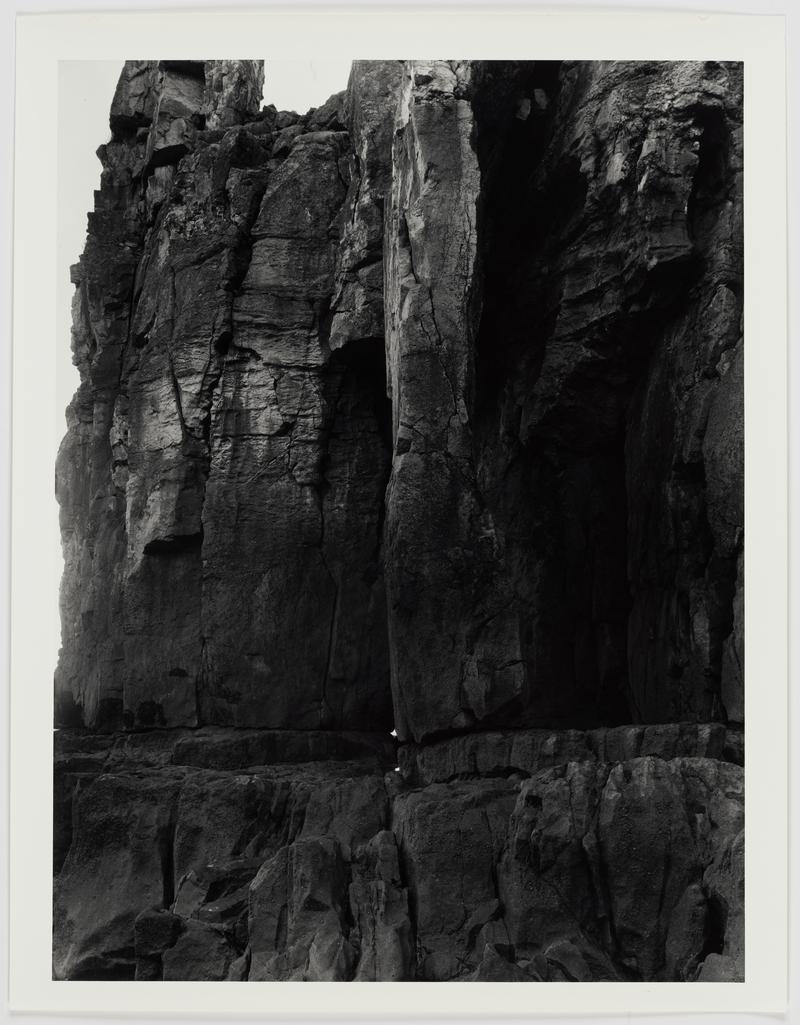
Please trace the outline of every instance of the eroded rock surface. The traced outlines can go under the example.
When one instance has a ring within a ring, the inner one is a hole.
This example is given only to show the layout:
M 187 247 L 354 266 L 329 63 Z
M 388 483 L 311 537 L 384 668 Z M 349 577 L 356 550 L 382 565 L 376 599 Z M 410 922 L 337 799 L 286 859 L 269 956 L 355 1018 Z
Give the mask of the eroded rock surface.
M 131 747 L 123 735 L 109 743 L 67 735 L 59 738 L 59 766 L 69 846 L 55 890 L 55 974 L 63 978 L 315 980 L 529 980 L 738 978 L 743 973 L 743 769 L 711 755 L 712 738 L 686 733 L 662 742 L 662 753 L 605 761 L 596 737 L 584 736 L 584 754 L 593 743 L 602 757 L 577 759 L 576 735 L 550 736 L 548 768 L 513 769 L 507 778 L 470 777 L 413 786 L 390 769 L 394 753 L 365 737 L 349 761 L 344 757 L 206 768 L 185 762 L 185 740 L 166 731 L 155 741 Z M 296 737 L 273 738 L 273 754 L 291 756 Z M 235 743 L 237 731 L 221 729 L 213 739 Z M 704 753 L 674 755 L 675 746 Z
M 400 735 L 417 741 L 440 732 L 503 725 L 596 725 L 631 721 L 742 720 L 740 626 L 735 612 L 742 517 L 741 383 L 736 355 L 741 345 L 741 68 L 727 65 L 626 63 L 435 64 L 408 67 L 398 111 L 387 273 L 387 358 L 392 395 L 395 448 L 387 511 L 387 573 L 396 714 Z
M 304 115 L 263 106 L 261 61 L 126 61 L 110 110 L 111 140 L 97 151 L 103 168 L 84 253 L 74 269 L 73 354 L 81 379 L 55 472 L 64 554 L 61 655 L 57 672 L 54 801 L 54 977 L 67 979 L 548 981 L 737 980 L 744 977 L 742 65 L 713 62 L 355 61 L 346 90 Z
M 58 480 L 67 567 L 62 595 L 63 649 L 57 680 L 58 720 L 94 728 L 195 726 L 202 722 L 276 728 L 391 728 L 381 532 L 389 450 L 379 307 L 383 290 L 372 288 L 370 323 L 353 323 L 333 349 L 329 343 L 336 291 L 340 326 L 366 260 L 381 279 L 380 183 L 373 153 L 377 101 L 388 88 L 379 74 L 362 85 L 350 103 L 353 140 L 337 119 L 258 112 L 263 71 L 258 62 L 128 62 L 112 106 L 113 141 L 99 151 L 105 169 L 84 255 L 76 269 L 73 347 L 83 381 L 69 412 L 71 426 L 59 459 Z M 364 186 L 352 154 L 354 142 L 364 158 Z M 356 274 L 344 299 L 340 278 Z M 294 134 L 285 149 L 279 141 L 291 127 Z

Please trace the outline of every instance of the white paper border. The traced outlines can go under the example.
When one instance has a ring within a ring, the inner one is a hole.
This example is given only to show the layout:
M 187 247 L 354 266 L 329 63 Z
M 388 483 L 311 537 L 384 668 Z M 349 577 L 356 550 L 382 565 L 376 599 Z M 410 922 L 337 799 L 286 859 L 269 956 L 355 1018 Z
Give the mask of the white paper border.
M 100 1013 L 226 1015 L 236 1012 L 276 1016 L 467 1015 L 713 1011 L 782 1013 L 786 1005 L 787 859 L 787 413 L 783 369 L 786 365 L 786 230 L 784 28 L 783 18 L 638 12 L 551 11 L 514 8 L 335 8 L 327 7 L 246 11 L 22 16 L 18 21 L 15 173 L 11 692 L 10 709 L 10 1003 L 13 1010 Z M 48 346 L 55 344 L 56 82 L 58 60 L 155 57 L 168 51 L 171 56 L 308 58 L 309 52 L 353 54 L 366 58 L 425 57 L 563 59 L 720 59 L 745 61 L 745 204 L 746 702 L 746 981 L 741 984 L 613 984 L 383 983 L 363 986 L 334 983 L 119 983 L 53 982 L 50 977 L 52 647 L 42 642 L 42 605 L 50 599 L 56 554 L 50 547 L 53 474 L 49 430 L 41 431 L 41 419 L 53 405 L 55 382 Z

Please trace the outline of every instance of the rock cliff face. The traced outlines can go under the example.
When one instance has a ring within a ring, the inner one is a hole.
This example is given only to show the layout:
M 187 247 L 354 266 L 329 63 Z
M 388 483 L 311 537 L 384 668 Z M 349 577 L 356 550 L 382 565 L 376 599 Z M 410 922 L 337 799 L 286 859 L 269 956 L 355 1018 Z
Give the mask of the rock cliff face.
M 61 654 L 56 678 L 54 975 L 59 978 L 429 980 L 730 980 L 743 978 L 743 657 L 742 66 L 716 63 L 356 61 L 346 90 L 304 116 L 260 106 L 265 71 L 257 61 L 126 62 L 110 111 L 111 140 L 97 151 L 104 168 L 83 256 L 74 269 L 73 354 L 81 375 L 56 469 L 64 558 Z

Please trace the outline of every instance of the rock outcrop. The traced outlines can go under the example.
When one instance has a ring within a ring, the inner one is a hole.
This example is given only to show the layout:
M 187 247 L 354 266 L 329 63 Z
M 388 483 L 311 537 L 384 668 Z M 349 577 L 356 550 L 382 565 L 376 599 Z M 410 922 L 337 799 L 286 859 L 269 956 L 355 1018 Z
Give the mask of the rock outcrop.
M 99 151 L 105 167 L 85 253 L 77 267 L 73 346 L 83 383 L 70 409 L 71 428 L 59 458 L 58 480 L 67 567 L 62 598 L 64 642 L 57 683 L 59 721 L 96 729 L 189 726 L 205 723 L 282 728 L 392 729 L 381 546 L 383 499 L 390 459 L 380 314 L 369 295 L 356 302 L 361 264 L 375 258 L 374 209 L 380 211 L 380 183 L 369 141 L 364 142 L 364 189 L 347 131 L 334 110 L 323 127 L 258 107 L 263 71 L 252 62 L 206 62 L 190 66 L 126 64 L 112 108 L 112 142 Z M 366 140 L 376 135 L 379 113 L 366 85 L 347 115 Z M 337 319 L 337 345 L 329 344 L 333 318 Z M 373 91 L 387 88 L 377 75 Z
M 735 67 L 686 64 L 454 65 L 439 63 L 409 67 L 399 108 L 387 275 L 387 361 L 392 389 L 395 450 L 387 506 L 387 575 L 396 718 L 401 736 L 416 740 L 442 732 L 479 726 L 741 719 L 741 625 L 734 613 L 742 525 L 741 306 L 741 76 Z
M 713 62 L 355 61 L 346 91 L 302 116 L 261 106 L 261 61 L 127 61 L 110 110 L 111 140 L 98 150 L 103 169 L 84 253 L 74 269 L 73 355 L 81 375 L 55 473 L 64 553 L 61 654 L 56 676 L 54 977 L 66 979 L 616 981 L 743 979 L 743 646 L 742 65 Z

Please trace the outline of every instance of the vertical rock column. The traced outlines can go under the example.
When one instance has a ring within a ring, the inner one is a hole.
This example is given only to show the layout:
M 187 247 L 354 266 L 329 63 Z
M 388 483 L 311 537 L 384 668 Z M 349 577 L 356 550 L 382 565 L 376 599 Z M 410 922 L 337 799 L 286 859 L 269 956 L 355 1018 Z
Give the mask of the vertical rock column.
M 249 251 L 249 232 L 267 181 L 269 149 L 261 138 L 233 127 L 220 138 L 184 157 L 163 187 L 169 191 L 156 212 L 139 269 L 127 373 L 126 417 L 128 466 L 127 503 L 128 554 L 125 569 L 125 702 L 129 725 L 194 725 L 198 721 L 197 693 L 202 651 L 202 615 L 203 511 L 211 454 L 211 411 L 223 368 L 223 350 L 231 336 L 233 295 Z
M 58 719 L 95 728 L 191 726 L 204 722 L 284 728 L 390 726 L 380 534 L 388 463 L 380 290 L 383 176 L 371 135 L 387 135 L 381 98 L 390 87 L 382 76 L 355 76 L 348 119 L 358 142 L 352 143 L 334 103 L 307 117 L 258 110 L 264 74 L 260 61 L 127 62 L 112 106 L 113 141 L 100 152 L 106 168 L 86 252 L 76 273 L 75 348 L 83 379 L 59 462 L 58 485 L 67 563 L 63 593 L 64 641 L 58 678 Z M 336 294 L 339 338 L 329 343 Z
M 133 283 L 144 240 L 146 221 L 144 172 L 150 127 L 159 98 L 159 71 L 153 62 L 126 62 L 110 111 L 111 140 L 97 150 L 103 169 L 94 212 L 90 214 L 86 246 L 79 263 L 71 270 L 74 284 L 72 342 L 73 358 L 82 382 L 67 411 L 68 430 L 60 449 L 55 473 L 65 567 L 61 587 L 62 646 L 56 677 L 56 721 L 61 725 L 85 725 L 100 729 L 122 723 L 124 651 L 121 630 L 124 570 L 127 461 L 118 403 L 123 389 L 122 368 L 129 337 Z
M 342 237 L 336 253 L 336 270 L 329 344 L 332 350 L 340 349 L 350 341 L 373 341 L 373 347 L 380 347 L 382 360 L 384 343 L 383 247 L 384 235 L 384 210 L 389 200 L 393 175 L 392 146 L 395 118 L 403 71 L 403 61 L 355 61 L 352 66 L 348 87 L 343 99 L 344 115 L 351 141 L 350 166 L 350 183 L 345 201 Z
M 470 420 L 474 369 L 474 335 L 481 290 L 476 270 L 477 248 L 476 219 L 481 177 L 473 142 L 474 120 L 469 98 L 471 67 L 467 62 L 409 62 L 404 73 L 393 152 L 394 174 L 386 248 L 387 365 L 393 409 L 394 462 L 387 498 L 387 583 L 396 727 L 401 738 L 415 739 L 432 732 L 466 727 L 518 695 L 521 688 L 516 614 L 491 608 L 496 551 L 493 524 L 476 487 Z
M 337 216 L 346 192 L 338 161 L 344 161 L 346 134 L 327 132 L 317 138 L 300 136 L 284 163 L 273 172 L 252 231 L 253 246 L 250 262 L 234 305 L 232 332 L 224 347 L 224 366 L 210 426 L 212 456 L 205 512 L 203 606 L 205 642 L 203 688 L 208 720 L 302 728 L 318 726 L 330 717 L 326 695 L 337 585 L 325 561 L 324 460 L 332 413 L 325 372 L 328 357 L 325 318 L 332 282 Z
M 384 596 L 380 546 L 382 498 L 388 471 L 388 450 L 383 434 L 383 347 L 380 293 L 375 294 L 374 277 L 380 277 L 380 212 L 369 173 L 373 159 L 365 136 L 374 123 L 350 121 L 355 136 L 349 136 L 334 109 L 323 127 L 295 133 L 284 161 L 274 168 L 252 229 L 250 261 L 234 301 L 231 334 L 222 347 L 223 368 L 210 422 L 211 464 L 203 521 L 203 664 L 200 689 L 205 721 L 284 728 L 390 728 L 390 714 Z M 353 166 L 352 150 L 366 154 L 366 167 Z

